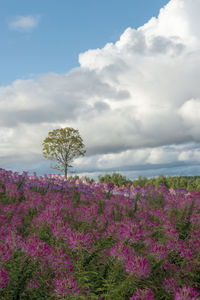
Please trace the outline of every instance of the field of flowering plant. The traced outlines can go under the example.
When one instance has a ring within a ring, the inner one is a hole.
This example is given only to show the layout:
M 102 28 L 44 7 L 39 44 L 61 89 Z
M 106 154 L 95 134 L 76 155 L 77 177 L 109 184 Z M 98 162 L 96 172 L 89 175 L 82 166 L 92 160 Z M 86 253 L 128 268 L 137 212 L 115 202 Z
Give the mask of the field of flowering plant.
M 0 169 L 0 299 L 11 300 L 67 299 L 132 300 L 172 299 L 179 300 L 200 299 L 200 192 L 188 192 L 182 189 L 174 190 L 161 186 L 156 190 L 152 185 L 145 188 L 131 186 L 126 188 L 105 184 L 89 183 L 83 180 L 72 179 L 68 181 L 61 176 L 28 176 L 27 171 L 21 174 Z

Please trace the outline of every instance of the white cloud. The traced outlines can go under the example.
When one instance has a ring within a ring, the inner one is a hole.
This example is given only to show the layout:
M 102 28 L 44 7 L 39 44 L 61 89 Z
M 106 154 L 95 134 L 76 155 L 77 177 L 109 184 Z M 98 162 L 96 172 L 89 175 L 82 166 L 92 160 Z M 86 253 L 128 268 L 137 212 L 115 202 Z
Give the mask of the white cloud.
M 87 157 L 80 158 L 74 162 L 77 168 L 84 170 L 90 169 L 97 170 L 137 167 L 162 166 L 169 166 L 184 163 L 199 161 L 199 153 L 196 149 L 200 142 L 199 122 L 200 112 L 200 87 L 199 83 L 200 73 L 200 35 L 198 30 L 200 23 L 197 12 L 200 8 L 200 0 L 171 0 L 160 12 L 158 18 L 153 18 L 145 25 L 137 29 L 127 28 L 116 43 L 109 43 L 102 49 L 89 50 L 79 56 L 80 67 L 72 70 L 66 74 L 60 74 L 50 73 L 31 80 L 16 80 L 12 85 L 0 88 L 0 126 L 11 133 L 1 141 L 0 156 L 9 161 L 9 156 L 16 157 L 22 160 L 30 155 L 32 161 L 41 155 L 41 144 L 48 132 L 59 127 L 71 126 L 79 130 L 87 149 Z
M 19 16 L 15 17 L 12 21 L 10 21 L 9 25 L 10 29 L 12 29 L 22 31 L 28 31 L 33 29 L 38 26 L 39 20 L 39 16 L 34 16 L 28 15 L 30 16 Z

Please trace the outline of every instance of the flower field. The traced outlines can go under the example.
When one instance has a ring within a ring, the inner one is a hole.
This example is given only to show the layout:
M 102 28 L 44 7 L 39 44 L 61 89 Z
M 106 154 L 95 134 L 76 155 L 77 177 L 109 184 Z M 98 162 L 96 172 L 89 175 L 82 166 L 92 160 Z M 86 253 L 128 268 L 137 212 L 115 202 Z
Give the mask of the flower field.
M 200 299 L 200 192 L 194 191 L 189 193 L 184 189 L 174 190 L 161 186 L 157 189 L 149 185 L 145 188 L 137 187 L 132 185 L 128 188 L 105 184 L 89 183 L 83 180 L 72 179 L 68 181 L 61 176 L 30 176 L 25 172 L 21 174 L 0 169 L 0 299 L 11 300 L 70 299 L 129 300 L 168 300 L 172 299 L 179 300 Z

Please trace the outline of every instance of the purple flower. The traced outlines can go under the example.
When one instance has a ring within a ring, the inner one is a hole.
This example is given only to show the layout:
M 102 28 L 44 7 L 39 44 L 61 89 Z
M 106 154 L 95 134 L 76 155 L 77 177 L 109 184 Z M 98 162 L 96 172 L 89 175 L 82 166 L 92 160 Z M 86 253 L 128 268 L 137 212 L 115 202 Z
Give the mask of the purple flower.
M 53 287 L 52 292 L 54 292 L 56 293 L 58 297 L 64 297 L 68 295 L 80 295 L 80 292 L 78 284 L 74 279 L 73 277 L 67 277 L 69 278 L 63 277 L 58 277 L 54 279 L 53 283 Z
M 177 290 L 176 294 L 174 299 L 177 300 L 198 300 L 200 299 L 199 297 L 200 295 L 196 292 L 195 288 L 191 287 L 189 287 L 183 286 L 181 290 Z
M 128 259 L 126 263 L 125 264 L 126 272 L 129 273 L 135 273 L 138 277 L 142 278 L 146 278 L 149 277 L 150 273 L 151 273 L 151 269 L 146 258 L 141 256 L 135 256 L 134 258 L 132 257 L 128 257 Z
M 131 298 L 128 299 L 130 300 L 155 300 L 155 299 L 151 290 L 147 289 L 137 289 L 136 291 Z
M 7 284 L 8 280 L 8 276 L 4 268 L 1 268 L 0 273 L 0 288 L 5 288 Z

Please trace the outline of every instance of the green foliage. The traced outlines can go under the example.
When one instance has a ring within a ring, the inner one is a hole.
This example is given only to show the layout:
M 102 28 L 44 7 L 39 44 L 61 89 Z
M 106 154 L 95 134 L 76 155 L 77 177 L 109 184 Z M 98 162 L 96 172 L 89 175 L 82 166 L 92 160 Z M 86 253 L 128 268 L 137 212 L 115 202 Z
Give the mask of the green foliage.
M 98 240 L 95 248 L 92 252 L 87 250 L 84 250 L 80 248 L 77 252 L 77 257 L 76 262 L 74 266 L 75 270 L 74 276 L 77 281 L 80 288 L 86 290 L 90 287 L 90 291 L 86 291 L 91 298 L 88 299 L 97 299 L 102 293 L 102 289 L 100 292 L 99 287 L 102 287 L 104 283 L 112 268 L 112 259 L 107 256 L 103 255 L 102 251 L 107 248 L 111 248 L 116 241 L 116 240 L 111 237 L 105 237 L 99 240 Z M 77 299 L 85 299 L 80 297 Z M 71 297 L 70 299 L 76 299 Z M 87 299 L 89 298 L 84 298 Z
M 112 208 L 112 212 L 113 220 L 116 222 L 120 222 L 123 216 L 123 214 L 121 210 L 121 208 L 119 202 L 117 202 L 115 208 L 116 209 Z
M 78 207 L 81 202 L 80 198 L 81 196 L 81 192 L 75 191 L 74 191 L 73 195 L 74 205 L 72 206 L 77 207 Z
M 44 224 L 42 227 L 41 226 L 37 232 L 39 237 L 42 242 L 46 242 L 48 244 L 52 247 L 56 245 L 56 238 L 54 237 L 50 228 L 47 224 Z
M 72 179 L 76 179 L 74 180 L 79 179 L 79 176 L 77 175 L 73 176 L 71 176 L 67 177 L 67 180 L 70 181 Z
M 89 177 L 85 176 L 84 176 L 86 181 L 90 183 L 91 183 L 95 182 L 93 178 L 90 179 Z
M 11 260 L 8 261 L 6 265 L 6 269 L 9 275 L 9 279 L 7 293 L 8 298 L 7 299 L 18 299 L 25 289 L 26 285 L 28 281 L 31 277 L 33 271 L 32 268 L 30 261 L 23 253 L 19 251 L 15 251 Z
M 144 250 L 148 247 L 141 241 L 133 242 L 127 241 L 123 244 L 125 244 L 129 242 L 129 244 L 137 253 L 142 255 Z
M 179 252 L 175 249 L 175 250 L 170 251 L 167 255 L 167 258 L 170 264 L 175 264 L 179 266 L 182 264 L 184 259 L 180 256 Z
M 161 207 L 164 208 L 165 204 L 164 198 L 162 193 L 158 193 L 156 196 L 156 197 L 151 195 L 150 191 L 149 193 L 148 198 L 148 206 L 154 209 Z
M 103 279 L 102 277 L 102 282 L 101 286 L 103 287 L 97 289 L 97 292 L 101 292 L 101 297 L 103 297 L 103 299 L 117 299 L 121 300 L 125 299 L 129 299 L 133 292 L 134 284 L 134 279 L 136 279 L 132 276 L 127 276 L 122 262 L 116 259 L 110 258 L 109 259 L 107 263 L 107 270 L 106 275 Z
M 27 285 L 29 281 L 32 277 L 34 273 L 39 267 L 39 262 L 33 260 L 27 255 L 19 250 L 15 250 L 13 253 L 12 258 L 6 263 L 5 267 L 8 274 L 9 281 L 6 289 L 2 290 L 0 293 L 0 298 L 6 300 L 27 300 L 37 299 L 40 300 L 45 299 L 49 299 L 49 294 L 45 284 L 41 284 L 39 288 L 31 291 L 27 289 Z
M 89 222 L 83 221 L 75 220 L 73 226 L 75 231 L 87 233 L 90 228 L 91 228 L 91 224 Z
M 148 260 L 150 265 L 151 265 L 151 274 L 149 278 L 143 282 L 141 280 L 142 288 L 144 288 L 145 287 L 150 289 L 153 291 L 155 298 L 155 299 L 164 300 L 172 300 L 175 298 L 174 297 L 167 293 L 163 286 L 162 285 L 163 280 L 166 278 L 167 274 L 167 273 L 162 267 L 164 260 L 164 259 L 157 260 L 153 257 L 147 253 Z
M 141 176 L 138 176 L 138 179 L 133 182 L 135 183 L 132 183 L 136 186 L 145 187 L 147 185 L 148 181 L 149 180 L 145 177 L 142 178 Z
M 44 139 L 43 144 L 43 157 L 52 160 L 57 160 L 57 164 L 54 166 L 51 165 L 51 168 L 63 171 L 65 172 L 65 176 L 67 177 L 67 171 L 68 167 L 72 167 L 69 162 L 72 162 L 74 158 L 85 154 L 84 145 L 82 139 L 79 134 L 79 131 L 69 127 L 65 127 L 67 128 L 56 129 L 48 133 L 48 137 Z
M 36 216 L 38 212 L 37 209 L 38 208 L 33 207 L 35 208 L 30 209 L 29 208 L 24 216 L 22 216 L 22 220 L 23 226 L 18 228 L 18 232 L 22 235 L 23 238 L 28 236 L 29 235 L 31 230 L 30 227 L 32 219 Z
M 193 209 L 194 205 L 194 201 L 193 201 L 189 208 L 187 205 L 186 205 L 184 209 L 181 211 L 179 211 L 177 217 L 176 215 L 175 227 L 178 231 L 179 233 L 179 237 L 182 241 L 183 240 L 190 238 L 191 227 L 191 223 L 190 219 Z
M 98 203 L 98 214 L 100 215 L 104 213 L 104 209 L 106 205 L 105 201 L 99 200 Z
M 42 187 L 32 186 L 31 188 L 30 186 L 30 189 L 32 192 L 36 192 L 42 194 L 40 195 L 45 195 L 47 191 L 47 188 Z
M 129 182 L 130 184 L 131 182 L 132 181 L 125 179 L 127 178 L 123 176 L 119 173 L 113 173 L 111 177 L 109 174 L 104 175 L 106 176 L 100 176 L 99 174 L 98 179 L 100 184 L 101 183 L 106 182 L 107 184 L 111 184 L 111 183 L 119 187 L 123 185 L 127 186 Z
M 98 178 L 100 184 L 103 184 L 101 183 L 106 182 L 108 184 L 112 183 L 112 180 L 110 175 L 108 174 L 107 174 L 104 176 L 99 175 Z
M 155 239 L 155 242 L 164 243 L 166 240 L 165 233 L 165 229 L 164 229 L 161 227 L 158 228 L 149 235 L 151 237 Z

